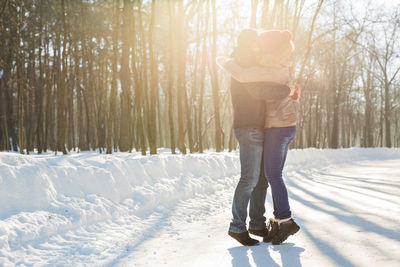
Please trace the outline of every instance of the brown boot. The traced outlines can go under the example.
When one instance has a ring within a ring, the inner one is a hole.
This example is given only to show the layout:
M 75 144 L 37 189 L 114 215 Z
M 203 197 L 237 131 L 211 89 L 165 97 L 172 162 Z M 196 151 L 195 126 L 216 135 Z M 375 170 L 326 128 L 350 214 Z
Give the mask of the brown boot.
M 291 218 L 287 218 L 289 219 L 279 220 L 278 223 L 278 228 L 279 228 L 277 232 L 272 238 L 272 244 L 280 244 L 286 240 L 289 236 L 294 234 L 298 232 L 300 228 L 298 224 Z

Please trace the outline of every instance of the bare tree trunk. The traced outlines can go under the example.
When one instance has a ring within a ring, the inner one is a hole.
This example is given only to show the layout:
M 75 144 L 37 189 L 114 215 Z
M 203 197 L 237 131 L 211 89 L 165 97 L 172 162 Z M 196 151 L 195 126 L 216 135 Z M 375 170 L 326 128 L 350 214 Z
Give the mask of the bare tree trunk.
M 174 48 L 173 39 L 169 37 L 169 51 L 170 53 L 168 71 L 168 103 L 169 111 L 168 109 L 169 119 L 170 138 L 170 142 L 171 150 L 172 154 L 175 154 L 176 145 L 175 144 L 175 137 L 173 109 L 173 100 L 174 70 L 174 59 L 175 61 L 174 52 Z M 174 35 L 173 19 L 175 14 L 173 7 L 173 2 L 169 0 L 169 6 L 168 4 L 169 12 L 169 17 L 170 21 L 169 26 L 169 35 L 172 36 Z
M 198 120 L 197 118 L 198 124 L 198 148 L 200 153 L 203 153 L 203 111 L 204 91 L 205 77 L 208 58 L 207 51 L 207 41 L 209 21 L 209 4 L 207 4 L 206 11 L 205 21 L 204 26 L 204 36 L 201 55 L 202 61 L 201 59 L 200 76 L 200 80 L 199 89 L 200 93 L 199 95 L 198 116 Z
M 40 0 L 39 7 L 39 44 L 39 52 L 38 56 L 39 66 L 39 81 L 37 90 L 38 90 L 37 104 L 37 108 L 36 137 L 36 144 L 39 155 L 43 150 L 43 130 L 42 132 L 43 126 L 43 103 L 44 81 L 43 77 L 44 73 L 42 59 L 42 45 L 43 41 L 42 37 L 43 21 L 43 0 Z
M 62 13 L 63 35 L 63 41 L 62 62 L 62 66 L 60 86 L 60 96 L 59 111 L 58 109 L 59 115 L 59 124 L 58 133 L 57 150 L 61 151 L 65 154 L 67 154 L 65 143 L 66 122 L 65 109 L 65 100 L 66 96 L 65 89 L 66 67 L 66 58 L 67 54 L 66 53 L 67 35 L 66 22 L 65 20 L 66 16 L 65 5 L 64 0 L 61 1 L 62 8 Z
M 384 111 L 385 117 L 384 115 L 385 129 L 385 141 L 386 147 L 392 147 L 391 134 L 391 125 L 390 121 L 391 113 L 391 101 L 389 91 L 389 84 L 385 83 L 385 88 L 384 86 L 385 92 L 385 107 Z
M 221 143 L 222 132 L 220 120 L 220 106 L 219 93 L 218 76 L 216 64 L 214 60 L 209 61 L 209 69 L 211 73 L 212 92 L 213 98 L 214 110 L 215 134 L 215 148 L 218 153 L 222 150 Z M 214 59 L 216 58 L 217 40 L 217 11 L 215 5 L 215 0 L 211 0 L 212 11 L 213 31 L 213 40 L 211 52 L 211 58 Z
M 178 41 L 176 45 L 175 45 L 177 57 L 178 64 L 177 65 L 177 87 L 176 85 L 177 93 L 177 105 L 178 127 L 178 146 L 181 153 L 186 154 L 185 135 L 185 117 L 186 115 L 184 103 L 184 90 L 186 89 L 184 83 L 185 79 L 184 75 L 185 75 L 184 65 L 185 55 L 186 51 L 184 45 L 184 31 L 183 24 L 178 22 L 185 20 L 185 15 L 183 5 L 183 1 L 178 1 L 177 16 L 178 19 L 174 19 L 173 25 L 175 25 L 176 33 L 170 37 Z M 172 8 L 175 9 L 175 4 L 172 4 Z
M 132 70 L 134 78 L 134 82 L 135 102 L 137 126 L 137 139 L 140 145 L 142 155 L 146 155 L 146 141 L 144 133 L 144 125 L 142 111 L 142 102 L 147 100 L 142 101 L 142 89 L 140 85 L 140 81 L 139 74 L 138 70 L 136 66 L 137 59 L 136 54 L 137 48 L 136 35 L 132 35 L 132 45 L 131 62 Z M 136 32 L 137 27 L 136 26 L 136 20 L 134 15 L 133 17 L 132 28 L 132 32 Z M 140 19 L 137 23 L 143 23 Z M 138 12 L 141 12 L 140 8 Z M 138 27 L 141 29 L 141 26 Z
M 258 0 L 251 0 L 251 9 L 250 26 L 252 28 L 256 28 L 257 26 L 257 14 Z M 215 11 L 214 7 L 213 10 L 214 11 Z M 213 5 L 215 5 L 214 2 Z
M 7 51 L 8 55 L 5 63 L 3 75 L 0 80 L 0 93 L 1 113 L 3 129 L 3 133 L 2 134 L 4 138 L 4 149 L 8 151 L 11 149 L 10 138 L 13 134 L 13 127 L 9 127 L 9 125 L 13 126 L 12 125 L 10 116 L 7 116 L 7 114 L 12 114 L 9 111 L 13 105 L 12 97 L 9 97 L 7 92 L 11 91 L 10 80 L 12 64 L 12 56 L 10 52 L 11 51 Z M 15 146 L 15 138 L 11 137 L 14 147 L 14 151 L 16 151 Z M 10 132 L 11 129 L 11 134 Z
M 120 9 L 119 5 L 121 1 L 117 0 L 114 5 L 115 10 L 114 21 L 113 23 L 115 28 L 113 32 L 113 46 L 112 69 L 112 78 L 110 98 L 110 104 L 108 120 L 107 141 L 107 149 L 106 153 L 111 155 L 112 151 L 112 138 L 114 134 L 114 119 L 116 108 L 117 86 L 117 75 L 118 43 L 119 32 L 120 14 Z
M 21 36 L 19 29 L 18 30 L 18 41 L 17 62 L 18 84 L 18 143 L 20 150 L 20 154 L 24 154 L 25 145 L 24 124 L 25 117 L 24 110 L 25 89 L 24 87 L 25 83 L 24 76 L 24 67 L 23 48 L 20 44 Z M 21 7 L 19 16 L 23 16 L 24 12 Z
M 150 88 L 150 112 L 149 119 L 150 129 L 149 138 L 150 154 L 157 154 L 157 127 L 156 108 L 158 96 L 158 73 L 156 59 L 154 55 L 153 38 L 154 38 L 153 33 L 155 27 L 156 9 L 156 1 L 152 0 L 152 5 L 151 20 L 149 30 L 149 46 L 150 68 L 151 75 Z
M 310 30 L 308 34 L 307 48 L 306 53 L 303 60 L 300 71 L 298 77 L 299 77 L 298 82 L 300 85 L 302 82 L 304 77 L 303 76 L 305 67 L 309 59 L 312 46 L 312 37 L 315 25 L 316 20 L 319 13 L 322 7 L 324 0 L 319 0 L 317 8 L 315 12 L 314 13 L 311 25 Z
M 265 28 L 267 26 L 268 20 L 269 5 L 269 3 L 270 5 L 269 0 L 264 0 L 263 2 L 261 18 L 261 28 Z
M 131 71 L 129 65 L 129 53 L 130 47 L 129 36 L 130 18 L 132 11 L 132 6 L 129 0 L 124 0 L 123 12 L 122 17 L 123 18 L 122 33 L 121 37 L 123 41 L 122 47 L 121 66 L 120 77 L 122 92 L 120 96 L 121 110 L 121 119 L 123 123 L 120 124 L 120 136 L 119 147 L 121 152 L 125 152 L 131 150 L 131 109 L 130 111 L 131 103 L 131 81 L 130 83 Z

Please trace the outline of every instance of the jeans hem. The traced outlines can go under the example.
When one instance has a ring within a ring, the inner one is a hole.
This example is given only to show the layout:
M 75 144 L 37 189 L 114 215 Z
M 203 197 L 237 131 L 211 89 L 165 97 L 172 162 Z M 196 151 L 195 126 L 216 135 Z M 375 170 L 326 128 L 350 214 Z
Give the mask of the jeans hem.
M 249 229 L 256 230 L 262 230 L 266 229 L 266 225 L 265 222 L 262 224 L 253 225 L 251 224 L 249 225 Z
M 233 226 L 229 227 L 229 231 L 235 233 L 242 233 L 247 231 L 247 230 L 245 227 L 244 230 L 236 227 L 231 227 Z

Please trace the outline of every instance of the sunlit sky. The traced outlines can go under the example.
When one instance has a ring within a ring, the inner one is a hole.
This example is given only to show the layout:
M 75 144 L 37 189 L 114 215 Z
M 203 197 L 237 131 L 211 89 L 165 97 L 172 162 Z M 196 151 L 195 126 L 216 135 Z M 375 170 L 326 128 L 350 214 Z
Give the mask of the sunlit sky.
M 400 0 L 325 0 L 321 11 L 317 20 L 317 25 L 328 21 L 332 22 L 332 8 L 334 4 L 340 15 L 345 17 L 354 16 L 360 19 L 367 16 L 368 18 L 377 17 L 379 18 L 380 13 L 392 11 L 396 9 L 400 12 Z M 216 0 L 217 8 L 217 22 L 219 25 L 224 24 L 223 28 L 232 32 L 239 33 L 241 29 L 236 28 L 239 24 L 243 28 L 249 27 L 250 23 L 251 9 L 251 4 L 252 0 Z M 307 25 L 307 22 L 311 22 L 312 17 L 315 11 L 318 0 L 305 0 L 305 3 L 302 14 L 301 21 Z M 257 20 L 259 26 L 261 14 L 262 1 L 259 0 L 260 4 L 259 4 Z M 236 24 L 229 29 L 230 24 L 233 20 L 238 20 L 241 22 Z M 272 6 L 275 2 L 270 0 L 270 6 L 269 10 L 272 10 Z M 353 9 L 349 9 L 350 5 Z
M 335 1 L 329 0 L 325 0 L 324 5 L 331 5 L 336 2 L 338 5 L 342 4 L 346 4 L 346 5 L 351 3 L 354 8 L 356 12 L 364 13 L 367 7 L 373 10 L 377 10 L 381 9 L 385 10 L 400 9 L 400 0 L 339 0 Z M 217 12 L 222 15 L 231 13 L 230 7 L 235 6 L 240 6 L 240 13 L 244 16 L 249 18 L 251 11 L 251 0 L 216 0 L 218 9 Z M 305 0 L 305 6 L 304 10 L 306 14 L 308 10 L 309 11 L 313 12 L 318 0 Z M 273 5 L 274 1 L 270 1 L 270 5 Z M 259 4 L 262 5 L 262 3 Z

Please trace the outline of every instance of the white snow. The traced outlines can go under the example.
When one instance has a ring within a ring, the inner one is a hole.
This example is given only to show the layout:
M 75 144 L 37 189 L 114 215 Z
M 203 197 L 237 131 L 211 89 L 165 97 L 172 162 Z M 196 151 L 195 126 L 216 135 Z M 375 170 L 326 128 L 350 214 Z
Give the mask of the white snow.
M 231 216 L 231 203 L 234 190 L 239 178 L 240 168 L 238 153 L 212 153 L 185 155 L 172 155 L 166 150 L 161 150 L 159 155 L 142 157 L 138 154 L 119 153 L 106 155 L 95 152 L 72 153 L 65 156 L 49 154 L 27 156 L 14 153 L 0 152 L 0 266 L 105 266 L 379 266 L 400 266 L 400 149 L 355 149 L 324 150 L 312 149 L 290 151 L 284 174 L 288 189 L 293 215 L 301 227 L 300 231 L 280 246 L 263 243 L 254 247 L 244 247 L 228 236 L 227 232 Z M 272 216 L 270 190 L 266 204 L 268 216 Z

